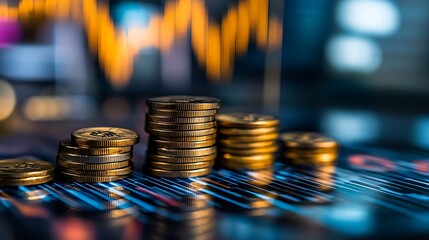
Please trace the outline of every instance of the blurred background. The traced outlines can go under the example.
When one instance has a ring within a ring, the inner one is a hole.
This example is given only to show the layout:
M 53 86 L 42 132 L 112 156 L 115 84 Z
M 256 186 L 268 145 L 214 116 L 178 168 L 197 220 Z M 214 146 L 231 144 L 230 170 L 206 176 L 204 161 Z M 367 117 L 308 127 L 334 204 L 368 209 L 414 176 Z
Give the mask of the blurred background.
M 43 138 L 59 140 L 58 136 L 67 137 L 70 131 L 82 126 L 107 125 L 127 127 L 144 133 L 145 101 L 149 97 L 173 94 L 207 95 L 221 98 L 224 105 L 222 112 L 254 112 L 272 114 L 281 119 L 281 130 L 310 130 L 323 132 L 343 142 L 381 144 L 393 147 L 412 147 L 429 150 L 429 13 L 429 0 L 266 0 L 142 0 L 136 1 L 120 0 L 0 0 L 0 141 L 5 145 L 10 139 L 17 138 L 35 145 L 35 139 L 21 137 L 29 134 Z

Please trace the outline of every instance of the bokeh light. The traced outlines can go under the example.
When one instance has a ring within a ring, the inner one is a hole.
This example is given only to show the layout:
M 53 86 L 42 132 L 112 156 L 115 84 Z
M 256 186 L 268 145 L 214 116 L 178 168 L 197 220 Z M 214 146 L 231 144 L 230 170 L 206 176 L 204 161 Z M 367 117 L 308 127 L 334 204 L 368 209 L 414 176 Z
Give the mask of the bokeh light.
M 4 120 L 10 116 L 13 112 L 15 108 L 16 102 L 16 95 L 12 85 L 5 81 L 0 79 L 0 121 Z

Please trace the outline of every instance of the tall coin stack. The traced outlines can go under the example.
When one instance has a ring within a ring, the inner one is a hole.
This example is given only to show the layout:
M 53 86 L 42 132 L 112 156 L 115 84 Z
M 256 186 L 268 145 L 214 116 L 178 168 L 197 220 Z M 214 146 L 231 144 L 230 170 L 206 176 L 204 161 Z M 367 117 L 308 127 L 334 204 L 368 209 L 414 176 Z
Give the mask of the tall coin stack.
M 147 160 L 144 167 L 147 173 L 160 177 L 175 177 L 182 178 L 203 176 L 210 173 L 216 157 L 216 125 L 215 116 L 218 110 L 221 106 L 221 101 L 217 98 L 193 96 L 166 96 L 147 100 L 147 104 L 149 108 L 149 112 L 146 116 L 146 131 L 150 134 L 150 138 L 147 155 Z
M 311 165 L 318 164 L 332 164 L 337 159 L 338 155 L 338 143 L 334 140 L 317 133 L 309 132 L 291 132 L 281 134 L 280 139 L 282 143 L 283 147 L 283 157 L 285 161 L 294 164 L 300 164 L 298 165 L 307 164 Z
M 218 126 L 218 162 L 221 166 L 233 169 L 251 169 L 249 170 L 265 169 L 271 167 L 275 159 L 275 154 L 277 150 L 276 141 L 278 137 L 278 120 L 271 116 L 248 113 L 236 113 L 234 114 L 221 114 L 216 116 Z
M 129 176 L 133 170 L 133 166 L 131 161 L 133 145 L 138 143 L 140 138 L 138 134 L 130 130 L 121 128 L 105 127 L 96 127 L 92 128 L 86 128 L 74 131 L 71 136 L 71 139 L 66 139 L 59 142 L 59 150 L 57 158 L 59 176 L 68 181 L 83 182 L 107 182 L 120 180 Z

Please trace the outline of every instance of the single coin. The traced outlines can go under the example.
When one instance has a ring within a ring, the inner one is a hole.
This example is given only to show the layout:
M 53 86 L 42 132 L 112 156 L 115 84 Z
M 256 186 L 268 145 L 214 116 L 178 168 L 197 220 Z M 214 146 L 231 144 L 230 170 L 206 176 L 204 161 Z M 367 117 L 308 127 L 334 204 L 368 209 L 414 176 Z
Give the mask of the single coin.
M 188 149 L 197 148 L 208 147 L 212 146 L 216 144 L 216 140 L 215 139 L 211 139 L 203 141 L 185 142 L 171 141 L 167 141 L 155 139 L 151 139 L 149 144 L 157 147 L 172 148 Z
M 146 122 L 146 127 L 151 129 L 166 130 L 174 130 L 185 131 L 200 130 L 214 128 L 216 127 L 216 122 L 212 121 L 214 122 L 199 123 L 189 124 L 178 124 L 164 123 Z
M 51 163 L 43 161 L 32 160 L 18 159 L 5 159 L 0 161 L 0 179 L 10 178 L 13 179 L 17 179 L 34 177 L 38 177 L 49 176 L 53 174 L 55 169 L 55 165 Z
M 103 155 L 118 154 L 130 152 L 132 151 L 132 147 L 131 146 L 121 147 L 99 148 L 85 148 L 72 145 L 71 139 L 66 139 L 59 142 L 59 151 L 61 152 L 74 154 L 83 155 Z
M 327 162 L 334 161 L 338 156 L 337 154 L 333 153 L 328 153 L 308 154 L 299 154 L 291 152 L 283 152 L 283 157 L 290 159 L 298 159 L 304 161 L 323 162 Z
M 61 172 L 60 175 L 62 178 L 68 181 L 81 182 L 93 182 L 91 183 L 100 182 L 107 182 L 118 181 L 126 178 L 130 176 L 128 175 L 108 176 L 91 176 L 79 175 L 65 172 Z
M 249 162 L 245 163 L 241 162 L 235 162 L 221 161 L 220 164 L 221 166 L 229 168 L 238 169 L 243 169 L 256 170 L 265 169 L 273 166 L 274 161 L 272 161 L 261 163 L 255 163 Z
M 191 163 L 187 164 L 179 163 L 169 163 L 153 161 L 149 161 L 148 163 L 148 167 L 166 170 L 176 171 L 181 170 L 193 170 L 212 167 L 214 163 L 214 161 L 202 162 Z
M 179 171 L 174 171 L 166 170 L 151 168 L 146 168 L 146 171 L 150 174 L 154 176 L 160 177 L 177 178 L 187 178 L 203 176 L 209 174 L 212 170 L 212 168 L 204 168 L 195 170 Z
M 169 117 L 177 117 L 181 118 L 188 117 L 202 117 L 215 116 L 217 112 L 217 109 L 211 110 L 188 111 L 165 110 L 157 109 L 150 109 L 149 112 L 150 115 L 164 116 Z
M 216 128 L 204 129 L 204 130 L 184 131 L 164 130 L 146 128 L 146 131 L 150 134 L 152 134 L 156 136 L 156 137 L 160 136 L 171 137 L 191 137 L 202 136 L 211 135 L 216 133 Z
M 283 143 L 285 147 L 294 148 L 310 149 L 325 148 L 323 149 L 330 148 L 338 148 L 338 143 L 334 140 L 330 138 L 324 136 L 317 133 L 309 132 L 291 132 L 289 133 L 285 133 L 281 134 L 280 138 Z
M 131 174 L 133 170 L 133 166 L 129 164 L 129 166 L 122 168 L 107 170 L 100 171 L 90 170 L 78 170 L 74 169 L 64 168 L 59 169 L 60 172 L 61 170 L 61 173 L 68 173 L 83 176 L 118 176 Z
M 262 128 L 254 128 L 246 129 L 234 128 L 230 128 L 220 127 L 218 130 L 219 133 L 225 135 L 258 135 L 263 134 L 274 133 L 278 132 L 278 129 L 276 127 Z
M 10 186 L 8 187 L 17 186 L 25 186 L 43 184 L 51 181 L 54 180 L 54 174 L 50 174 L 50 175 L 34 177 L 18 178 L 0 178 L 0 186 L 3 187 Z
M 227 153 L 223 153 L 225 154 L 219 154 L 218 159 L 221 160 L 225 160 L 237 162 L 268 162 L 276 160 L 274 154 L 266 154 L 254 155 L 248 156 L 234 155 Z
M 170 157 L 161 155 L 151 154 L 149 152 L 147 156 L 149 161 L 157 161 L 169 163 L 192 163 L 201 162 L 212 161 L 217 158 L 215 157 L 218 155 L 214 154 L 202 156 L 192 157 Z
M 69 161 L 58 158 L 57 160 L 57 164 L 62 167 L 65 168 L 73 169 L 78 170 L 91 170 L 98 171 L 109 170 L 126 167 L 130 165 L 130 161 L 128 160 L 123 161 L 119 162 L 107 163 L 86 163 Z
M 127 129 L 111 127 L 94 127 L 92 128 L 85 128 L 77 130 L 72 133 L 72 143 L 73 143 L 80 147 L 94 148 L 97 147 L 118 147 L 131 146 L 138 143 L 141 137 L 135 132 Z
M 215 117 L 217 121 L 220 126 L 230 127 L 247 128 L 255 128 L 274 127 L 278 125 L 278 120 L 272 116 L 266 115 L 257 114 L 249 113 L 234 113 L 232 114 L 220 114 Z
M 146 120 L 151 121 L 149 122 L 166 123 L 186 124 L 201 123 L 216 121 L 214 116 L 200 117 L 182 117 L 184 118 L 176 117 L 162 116 L 158 115 L 154 115 L 146 114 Z
M 170 141 L 185 142 L 189 142 L 204 141 L 214 139 L 216 139 L 217 135 L 215 134 L 209 134 L 211 135 L 201 136 L 182 137 L 178 137 L 160 136 L 151 136 L 151 139 L 157 139 L 165 141 Z
M 274 145 L 272 146 L 260 148 L 253 148 L 245 149 L 233 148 L 219 147 L 219 152 L 226 153 L 228 153 L 236 155 L 247 155 L 262 154 L 266 154 L 275 153 L 277 150 L 278 149 L 276 145 Z
M 185 111 L 198 110 L 202 110 L 219 109 L 221 106 L 221 100 L 216 98 L 201 96 L 167 96 L 163 97 L 152 98 L 147 100 L 147 106 L 154 109 L 161 109 L 178 110 Z
M 65 153 L 60 153 L 62 152 L 58 153 L 58 158 L 68 161 L 86 163 L 98 163 L 96 164 L 105 163 L 121 162 L 124 161 L 129 160 L 133 157 L 131 152 L 122 154 L 102 155 L 98 156 L 84 155 L 71 154 Z
M 272 146 L 276 144 L 275 141 L 271 141 L 251 142 L 247 142 L 235 141 L 227 139 L 219 139 L 219 140 L 217 143 L 222 147 L 226 147 L 242 149 L 257 148 L 271 147 Z
M 276 133 L 271 133 L 271 134 L 253 135 L 255 136 L 247 135 L 239 135 L 233 136 L 219 135 L 219 139 L 224 139 L 232 141 L 240 141 L 243 143 L 251 142 L 268 141 L 276 141 L 279 135 Z
M 157 155 L 161 155 L 171 157 L 195 157 L 209 155 L 216 153 L 217 147 L 216 149 L 216 145 L 211 147 L 204 148 L 190 149 L 179 149 L 159 148 L 153 147 L 149 148 L 150 152 Z

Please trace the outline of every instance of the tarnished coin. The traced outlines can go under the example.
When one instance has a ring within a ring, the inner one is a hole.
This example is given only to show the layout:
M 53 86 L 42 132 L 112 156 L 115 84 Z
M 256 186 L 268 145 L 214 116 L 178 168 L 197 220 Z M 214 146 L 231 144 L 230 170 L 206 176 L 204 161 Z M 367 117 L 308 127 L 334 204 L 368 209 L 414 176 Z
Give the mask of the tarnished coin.
M 175 178 L 185 178 L 198 177 L 203 176 L 209 174 L 212 170 L 212 168 L 204 168 L 195 170 L 179 171 L 174 171 L 166 170 L 151 168 L 146 168 L 146 171 L 150 174 L 154 176 L 160 177 Z
M 323 149 L 332 148 L 338 148 L 338 143 L 334 140 L 330 138 L 321 135 L 317 133 L 309 132 L 291 132 L 289 133 L 285 133 L 281 134 L 280 138 L 283 143 L 285 147 L 294 148 L 310 149 L 325 148 Z
M 211 135 L 199 136 L 181 137 L 160 136 L 155 136 L 154 138 L 165 141 L 171 141 L 184 142 L 188 142 L 205 141 L 215 139 L 216 139 L 217 135 L 215 134 L 209 134 Z
M 157 155 L 160 155 L 172 157 L 193 157 L 209 155 L 216 153 L 216 146 L 212 146 L 212 147 L 201 148 L 191 149 L 179 149 L 159 148 L 153 147 L 149 148 L 150 152 Z
M 274 127 L 278 125 L 278 120 L 272 116 L 266 115 L 257 114 L 249 113 L 235 113 L 233 114 L 220 114 L 215 117 L 217 121 L 220 126 L 230 127 L 247 128 L 255 128 Z
M 157 147 L 172 148 L 188 149 L 197 148 L 208 147 L 212 146 L 216 144 L 216 140 L 215 139 L 211 139 L 203 141 L 196 141 L 190 142 L 184 141 L 186 142 L 174 141 L 167 141 L 155 139 L 151 139 L 149 144 Z
M 228 153 L 236 155 L 246 155 L 265 154 L 275 153 L 277 150 L 277 146 L 275 145 L 273 145 L 268 147 L 254 148 L 243 149 L 235 148 L 229 148 L 225 147 L 219 148 L 219 152 L 226 153 Z
M 15 179 L 36 177 L 40 177 L 49 176 L 53 175 L 55 169 L 55 165 L 51 163 L 43 161 L 32 160 L 18 159 L 5 159 L 0 161 L 0 179 Z M 32 180 L 27 180 L 30 181 Z
M 227 139 L 219 139 L 218 142 L 219 145 L 223 147 L 227 147 L 243 149 L 258 148 L 270 147 L 274 145 L 275 145 L 275 141 L 271 141 L 251 142 L 247 142 L 235 141 Z
M 85 163 L 105 163 L 120 162 L 128 160 L 132 159 L 132 155 L 129 151 L 129 153 L 120 154 L 104 155 L 97 156 L 85 155 L 81 155 L 65 153 L 60 152 L 58 155 L 58 158 L 69 161 Z
M 162 123 L 148 122 L 146 123 L 146 127 L 151 129 L 166 130 L 174 130 L 185 131 L 200 130 L 214 128 L 216 127 L 216 122 L 212 121 L 214 122 L 199 123 L 189 124 L 180 124 Z
M 128 160 L 119 162 L 107 163 L 86 163 L 69 161 L 58 158 L 57 161 L 58 165 L 64 168 L 68 168 L 78 170 L 93 170 L 97 171 L 108 170 L 126 167 L 130 165 L 130 161 Z
M 132 151 L 132 146 L 120 147 L 98 148 L 85 148 L 79 147 L 72 145 L 71 140 L 72 139 L 66 139 L 59 142 L 59 151 L 61 152 L 74 154 L 83 155 L 103 155 L 118 154 L 130 152 Z
M 171 157 L 160 155 L 152 154 L 148 153 L 148 157 L 147 155 L 149 161 L 157 161 L 169 163 L 191 163 L 202 162 L 211 161 L 215 160 L 217 155 L 215 154 L 208 155 L 195 157 Z
M 99 182 L 107 182 L 118 181 L 127 178 L 129 175 L 108 176 L 95 176 L 81 175 L 73 174 L 65 172 L 61 172 L 60 175 L 64 180 L 76 182 L 88 182 L 92 183 Z
M 101 147 L 118 147 L 131 146 L 139 142 L 140 136 L 135 132 L 127 129 L 111 127 L 95 127 L 91 128 L 85 128 L 77 130 L 72 133 L 72 143 L 73 143 L 80 147 L 90 148 Z
M 258 135 L 271 133 L 275 133 L 279 130 L 275 127 L 263 128 L 252 128 L 248 129 L 232 128 L 228 128 L 222 127 L 218 129 L 218 133 L 225 135 Z
M 92 170 L 79 170 L 67 168 L 61 168 L 61 173 L 68 173 L 83 176 L 116 176 L 127 175 L 131 174 L 133 170 L 133 166 L 129 164 L 129 166 L 122 168 L 107 170 L 96 170 L 98 171 Z
M 164 116 L 171 117 L 178 117 L 182 118 L 187 117 L 202 117 L 215 116 L 217 112 L 217 110 L 209 110 L 189 111 L 184 111 L 168 110 L 154 109 L 150 109 L 149 112 L 150 115 Z
M 254 136 L 248 135 L 239 135 L 231 136 L 219 135 L 219 139 L 227 139 L 231 141 L 240 141 L 243 143 L 251 142 L 266 141 L 276 141 L 279 135 L 276 133 L 269 133 L 271 134 L 253 135 Z
M 275 156 L 272 154 L 264 154 L 247 156 L 235 155 L 225 153 L 223 154 L 219 154 L 218 159 L 221 160 L 226 160 L 236 162 L 248 163 L 255 162 L 270 162 L 275 160 Z
M 200 117 L 182 117 L 184 118 L 178 117 L 172 117 L 166 116 L 154 115 L 146 114 L 146 120 L 147 120 L 151 122 L 173 123 L 180 124 L 185 124 L 202 123 L 215 121 L 215 117 L 214 116 Z
M 54 180 L 54 174 L 50 174 L 50 175 L 43 176 L 39 176 L 22 178 L 0 178 L 0 186 L 2 187 L 11 186 L 9 187 L 16 186 L 25 186 L 43 184 L 51 181 Z
M 147 102 L 148 107 L 155 109 L 160 109 L 179 110 L 183 111 L 202 110 L 219 109 L 221 106 L 221 101 L 216 98 L 200 96 L 166 96 L 164 97 L 160 97 L 148 99 Z
M 146 128 L 146 131 L 150 134 L 152 134 L 156 136 L 156 137 L 160 136 L 171 137 L 178 137 L 176 138 L 185 137 L 193 137 L 211 135 L 216 133 L 216 128 L 206 129 L 202 130 L 186 131 L 163 130 L 156 129 Z
M 150 161 L 146 164 L 150 167 L 158 169 L 170 170 L 174 171 L 185 170 L 193 170 L 212 167 L 214 163 L 214 161 L 200 162 L 184 164 L 185 163 L 169 163 L 154 161 Z

